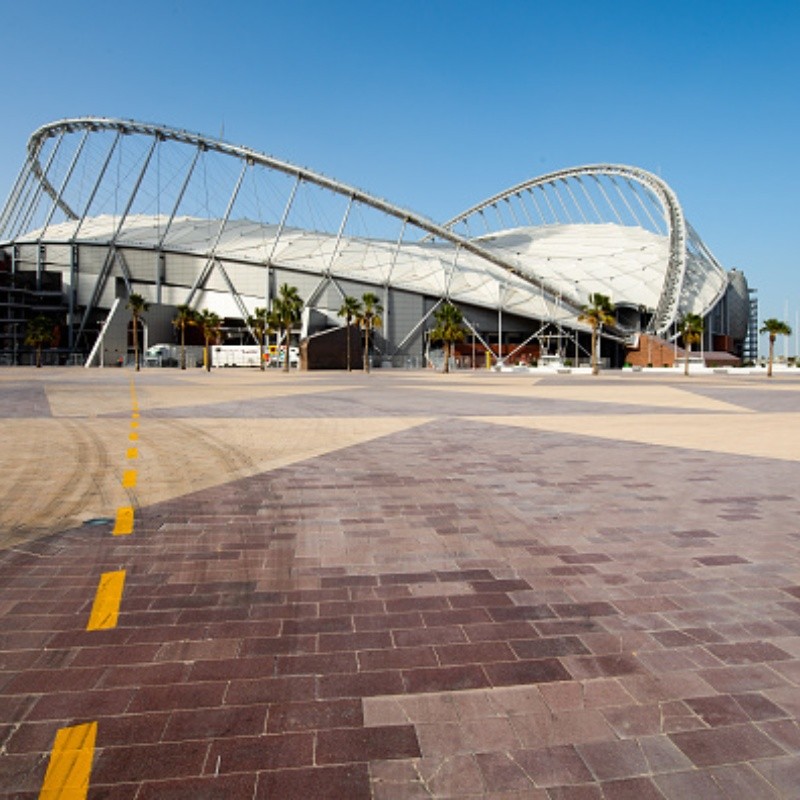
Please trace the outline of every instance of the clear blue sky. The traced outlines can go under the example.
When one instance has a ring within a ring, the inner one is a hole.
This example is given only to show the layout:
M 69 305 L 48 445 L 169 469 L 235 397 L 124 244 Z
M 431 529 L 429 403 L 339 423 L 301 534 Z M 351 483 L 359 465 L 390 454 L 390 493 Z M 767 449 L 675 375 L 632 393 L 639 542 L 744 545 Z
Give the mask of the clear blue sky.
M 73 115 L 114 116 L 163 123 L 217 136 L 320 171 L 441 221 L 506 186 L 554 169 L 603 161 L 636 165 L 659 173 L 676 191 L 692 224 L 725 267 L 741 267 L 759 291 L 762 315 L 784 318 L 787 300 L 791 325 L 800 306 L 798 226 L 800 171 L 800 3 L 796 0 L 651 0 L 473 1 L 469 0 L 354 0 L 228 1 L 143 0 L 133 3 L 0 1 L 4 99 L 0 128 L 0 195 L 4 201 L 23 159 L 27 136 L 40 124 Z

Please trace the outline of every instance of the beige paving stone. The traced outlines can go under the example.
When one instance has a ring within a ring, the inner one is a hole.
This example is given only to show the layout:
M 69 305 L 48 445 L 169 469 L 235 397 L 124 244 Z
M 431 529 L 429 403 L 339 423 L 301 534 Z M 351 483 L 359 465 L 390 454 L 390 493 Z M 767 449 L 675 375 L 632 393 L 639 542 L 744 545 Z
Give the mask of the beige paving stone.
M 374 727 L 384 725 L 397 725 L 408 724 L 411 720 L 396 697 L 367 697 L 362 700 L 365 727 Z
M 583 709 L 561 711 L 557 713 L 517 715 L 509 718 L 509 722 L 520 742 L 522 748 L 535 748 L 552 745 L 577 744 L 583 742 L 606 741 L 615 738 L 615 734 L 601 713 L 596 710 Z
M 117 507 L 130 504 L 130 495 L 122 486 L 121 478 L 126 464 L 125 456 L 128 421 L 123 419 L 59 420 L 39 418 L 35 419 L 6 419 L 1 424 L 3 445 L 0 449 L 0 546 L 8 546 L 34 535 L 52 532 L 79 524 L 86 519 L 100 517 L 114 517 Z
M 456 708 L 453 702 L 451 693 L 430 693 L 405 696 L 398 698 L 398 702 L 408 718 L 413 723 L 438 722 L 457 722 L 459 718 Z
M 462 382 L 453 385 L 447 384 L 426 386 L 426 390 L 455 391 L 466 391 L 476 394 L 485 394 L 509 397 L 594 403 L 608 403 L 660 408 L 674 408 L 723 412 L 747 413 L 748 410 L 736 405 L 672 387 L 654 385 L 638 386 L 604 385 L 594 386 L 584 382 L 587 376 L 576 376 L 576 385 L 547 386 L 529 379 L 525 384 L 519 379 L 512 383 L 498 382 L 494 385 Z
M 133 380 L 139 405 L 151 412 L 197 404 L 243 402 L 339 391 L 350 387 L 346 385 L 319 385 L 312 376 L 281 375 L 271 370 L 263 376 L 249 371 L 232 371 L 224 370 L 197 377 L 192 370 L 175 385 L 158 385 L 145 382 L 148 378 L 132 377 L 127 371 L 119 376 L 114 385 L 92 387 L 91 402 L 87 407 L 86 387 L 81 383 L 47 385 L 45 390 L 54 416 L 86 416 L 87 412 L 94 416 L 117 413 L 127 413 L 130 409 L 130 399 L 122 389 Z
M 679 448 L 794 461 L 800 461 L 800 413 L 782 413 L 760 414 L 756 412 L 747 412 L 740 421 L 730 415 L 707 414 L 653 415 L 641 414 L 619 415 L 512 417 L 480 417 L 482 422 L 546 431 Z
M 483 778 L 473 755 L 454 755 L 449 757 L 434 759 L 422 758 L 419 764 L 419 773 L 427 788 L 433 797 L 482 797 L 485 789 Z

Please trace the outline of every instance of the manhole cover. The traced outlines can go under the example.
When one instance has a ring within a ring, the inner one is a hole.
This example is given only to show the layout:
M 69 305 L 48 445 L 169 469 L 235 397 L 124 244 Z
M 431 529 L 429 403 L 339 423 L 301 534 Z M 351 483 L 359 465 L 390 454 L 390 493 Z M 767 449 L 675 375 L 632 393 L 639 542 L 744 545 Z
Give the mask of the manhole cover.
M 97 526 L 110 524 L 114 522 L 113 518 L 107 517 L 100 517 L 96 518 L 93 518 L 86 520 L 82 524 L 90 526 Z

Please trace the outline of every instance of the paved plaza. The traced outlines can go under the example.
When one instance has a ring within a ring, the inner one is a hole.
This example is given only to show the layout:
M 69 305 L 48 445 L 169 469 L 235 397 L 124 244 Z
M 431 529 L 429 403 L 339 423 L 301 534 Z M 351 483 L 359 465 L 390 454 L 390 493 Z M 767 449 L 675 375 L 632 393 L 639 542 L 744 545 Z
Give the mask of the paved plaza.
M 391 800 L 426 798 L 521 800 L 800 799 L 800 370 L 775 375 L 607 373 L 600 376 L 390 371 L 292 374 L 236 370 L 8 369 L 0 380 L 0 797 L 135 800 Z

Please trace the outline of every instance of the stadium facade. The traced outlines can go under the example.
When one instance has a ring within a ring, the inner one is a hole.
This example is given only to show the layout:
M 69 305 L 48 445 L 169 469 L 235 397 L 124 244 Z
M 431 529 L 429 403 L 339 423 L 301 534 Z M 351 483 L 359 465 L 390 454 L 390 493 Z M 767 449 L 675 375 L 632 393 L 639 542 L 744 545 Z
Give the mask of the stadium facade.
M 48 313 L 59 327 L 59 360 L 96 365 L 106 351 L 125 354 L 129 347 L 127 296 L 138 292 L 150 303 L 146 332 L 150 343 L 175 340 L 171 321 L 180 303 L 219 313 L 231 341 L 249 341 L 246 319 L 258 307 L 268 307 L 283 282 L 297 287 L 305 303 L 299 338 L 310 337 L 343 325 L 337 313 L 345 296 L 374 292 L 384 304 L 383 325 L 375 341 L 374 361 L 393 366 L 425 364 L 436 308 L 450 300 L 462 310 L 472 343 L 496 361 L 512 362 L 523 352 L 589 360 L 589 329 L 578 318 L 591 292 L 610 296 L 617 321 L 603 330 L 601 352 L 607 363 L 618 366 L 643 335 L 673 343 L 682 317 L 692 312 L 705 318 L 704 348 L 740 355 L 750 319 L 750 292 L 742 272 L 723 269 L 686 219 L 675 192 L 658 176 L 634 167 L 606 163 L 561 170 L 520 183 L 441 223 L 315 172 L 227 142 L 160 125 L 105 118 L 76 118 L 47 124 L 30 135 L 25 160 L 0 215 L 0 352 L 6 363 L 19 363 L 26 321 L 33 314 Z

